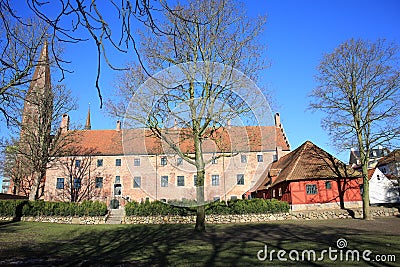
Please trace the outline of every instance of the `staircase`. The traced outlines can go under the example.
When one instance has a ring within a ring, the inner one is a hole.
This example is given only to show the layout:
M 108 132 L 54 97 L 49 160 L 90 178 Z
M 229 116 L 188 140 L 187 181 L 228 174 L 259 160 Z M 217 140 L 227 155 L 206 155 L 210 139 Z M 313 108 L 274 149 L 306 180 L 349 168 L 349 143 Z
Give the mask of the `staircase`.
M 107 219 L 106 224 L 121 224 L 123 219 L 125 215 L 124 210 L 124 208 L 120 208 L 118 209 L 110 209 L 110 213 L 108 218 Z

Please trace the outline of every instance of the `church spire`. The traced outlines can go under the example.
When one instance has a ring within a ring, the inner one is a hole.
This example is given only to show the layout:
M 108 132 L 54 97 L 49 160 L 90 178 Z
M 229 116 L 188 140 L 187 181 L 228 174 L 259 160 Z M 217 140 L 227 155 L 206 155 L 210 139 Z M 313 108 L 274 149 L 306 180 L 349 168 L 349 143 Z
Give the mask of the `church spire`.
M 24 128 L 29 127 L 34 127 L 34 123 L 39 119 L 39 113 L 47 113 L 41 115 L 43 116 L 52 117 L 53 105 L 53 95 L 51 83 L 50 68 L 48 52 L 48 42 L 45 38 L 42 50 L 37 61 L 34 73 L 27 93 L 25 98 L 24 105 L 23 115 L 22 120 L 22 125 Z
M 91 126 L 90 115 L 90 102 L 89 104 L 87 116 L 85 127 L 85 130 L 91 130 Z

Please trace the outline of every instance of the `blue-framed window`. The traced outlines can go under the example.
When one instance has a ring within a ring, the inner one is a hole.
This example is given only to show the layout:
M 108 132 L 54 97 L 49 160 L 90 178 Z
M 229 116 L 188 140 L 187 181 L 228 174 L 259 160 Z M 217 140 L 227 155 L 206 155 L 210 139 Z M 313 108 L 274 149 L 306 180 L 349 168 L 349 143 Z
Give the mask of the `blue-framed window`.
M 80 188 L 81 186 L 81 178 L 74 178 L 74 188 Z
M 168 187 L 168 176 L 161 176 L 161 187 Z
M 306 194 L 317 194 L 317 188 L 316 184 L 310 184 L 306 185 Z
M 238 174 L 237 177 L 237 185 L 244 185 L 244 174 Z
M 219 175 L 212 175 L 212 186 L 219 186 Z
M 134 161 L 134 166 L 140 166 L 140 158 L 135 158 Z
M 184 186 L 185 184 L 184 180 L 184 176 L 177 176 L 177 186 Z
M 97 167 L 102 167 L 103 165 L 103 159 L 97 159 Z
M 56 189 L 64 189 L 64 178 L 57 178 Z
M 141 186 L 141 177 L 134 177 L 133 182 L 133 187 L 136 188 L 140 188 Z
M 102 188 L 103 186 L 103 177 L 96 177 L 95 182 L 95 188 Z

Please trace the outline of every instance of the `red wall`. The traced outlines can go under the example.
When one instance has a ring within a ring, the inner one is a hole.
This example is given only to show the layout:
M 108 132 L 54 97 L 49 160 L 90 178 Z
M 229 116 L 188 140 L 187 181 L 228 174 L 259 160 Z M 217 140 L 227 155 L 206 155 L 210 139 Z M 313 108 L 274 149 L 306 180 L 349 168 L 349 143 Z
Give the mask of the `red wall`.
M 275 198 L 287 202 L 290 204 L 302 204 L 323 203 L 338 202 L 340 201 L 339 196 L 338 184 L 336 180 L 304 180 L 300 181 L 293 181 L 289 183 L 281 183 L 271 188 L 266 192 L 258 192 L 256 197 Z M 344 189 L 344 202 L 355 201 L 361 201 L 362 199 L 359 188 L 360 184 L 357 179 L 347 180 Z M 317 187 L 317 194 L 306 194 L 306 185 L 314 183 Z M 331 189 L 326 189 L 325 182 L 331 181 Z M 341 186 L 343 189 L 343 179 L 341 182 Z

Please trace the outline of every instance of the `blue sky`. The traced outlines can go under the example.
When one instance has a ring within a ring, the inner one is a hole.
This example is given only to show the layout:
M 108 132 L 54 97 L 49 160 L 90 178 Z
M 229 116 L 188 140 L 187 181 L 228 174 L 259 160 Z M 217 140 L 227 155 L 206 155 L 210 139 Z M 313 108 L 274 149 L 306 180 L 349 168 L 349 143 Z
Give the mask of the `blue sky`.
M 343 160 L 348 162 L 348 151 L 339 154 L 330 144 L 327 134 L 321 127 L 320 121 L 322 114 L 306 111 L 309 100 L 307 96 L 316 85 L 314 79 L 316 68 L 323 54 L 332 52 L 334 48 L 349 38 L 361 38 L 373 40 L 381 37 L 400 44 L 400 0 L 365 0 L 361 1 L 349 0 L 285 0 L 259 1 L 249 1 L 245 5 L 250 17 L 254 17 L 258 14 L 267 14 L 266 29 L 262 37 L 268 47 L 267 56 L 271 63 L 271 67 L 262 73 L 262 83 L 266 84 L 273 95 L 277 109 L 273 111 L 281 113 L 281 119 L 293 150 L 308 139 Z M 73 70 L 74 74 L 66 74 L 66 78 L 63 82 L 72 90 L 74 95 L 78 98 L 79 110 L 70 114 L 72 123 L 84 124 L 89 103 L 91 103 L 92 129 L 115 129 L 115 123 L 113 119 L 106 116 L 104 110 L 99 110 L 99 101 L 95 87 L 96 67 L 96 53 L 93 40 L 82 44 L 65 46 L 64 58 L 73 62 L 67 67 Z M 118 73 L 103 66 L 101 84 L 104 98 L 109 97 Z M 132 54 L 124 55 L 112 53 L 110 58 L 118 65 L 122 65 L 132 59 Z

